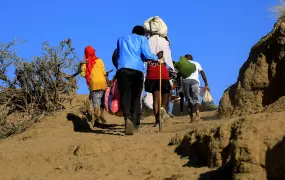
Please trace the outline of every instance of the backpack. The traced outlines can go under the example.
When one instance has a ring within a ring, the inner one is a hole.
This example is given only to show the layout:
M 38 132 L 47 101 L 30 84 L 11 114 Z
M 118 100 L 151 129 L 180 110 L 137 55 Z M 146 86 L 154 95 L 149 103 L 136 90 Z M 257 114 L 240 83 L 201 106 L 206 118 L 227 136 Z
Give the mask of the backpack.
M 190 62 L 189 62 L 187 58 L 183 56 L 181 56 L 178 62 L 176 62 L 174 66 L 179 72 L 179 73 L 184 79 L 190 76 L 192 76 L 190 75 L 196 71 L 196 65 Z

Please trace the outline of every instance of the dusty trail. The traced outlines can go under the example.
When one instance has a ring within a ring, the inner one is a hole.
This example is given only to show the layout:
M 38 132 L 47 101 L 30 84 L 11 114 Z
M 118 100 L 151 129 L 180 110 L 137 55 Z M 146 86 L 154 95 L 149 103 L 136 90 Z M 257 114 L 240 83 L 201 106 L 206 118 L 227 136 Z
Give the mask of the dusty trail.
M 188 160 L 182 159 L 174 152 L 175 146 L 168 146 L 169 141 L 177 133 L 182 136 L 188 130 L 197 126 L 189 123 L 188 117 L 182 118 L 175 118 L 169 123 L 164 125 L 164 132 L 158 133 L 158 128 L 152 128 L 153 117 L 148 117 L 141 122 L 143 126 L 139 132 L 133 136 L 124 136 L 123 131 L 123 119 L 105 114 L 109 124 L 114 124 L 106 129 L 90 129 L 87 123 L 81 123 L 79 130 L 74 131 L 74 123 L 78 125 L 77 121 L 68 121 L 66 117 L 71 111 L 70 109 L 57 113 L 55 116 L 46 118 L 40 122 L 35 124 L 24 133 L 0 141 L 0 180 L 57 180 L 102 179 L 144 179 L 181 179 L 194 180 L 199 179 L 200 174 L 212 170 L 208 168 L 198 168 L 184 167 Z M 214 123 L 212 120 L 199 123 L 198 126 L 208 123 Z M 80 102 L 86 96 L 79 96 L 78 101 Z

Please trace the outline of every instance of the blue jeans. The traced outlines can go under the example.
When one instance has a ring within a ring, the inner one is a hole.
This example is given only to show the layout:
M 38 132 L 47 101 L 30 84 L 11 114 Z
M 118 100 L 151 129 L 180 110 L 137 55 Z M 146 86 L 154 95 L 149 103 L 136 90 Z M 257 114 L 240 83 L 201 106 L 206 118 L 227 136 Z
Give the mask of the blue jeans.
M 168 110 L 168 114 L 172 114 L 173 110 L 174 103 L 173 103 L 169 100 L 171 100 L 169 97 Z M 177 96 L 176 95 L 176 90 L 171 90 L 171 95 Z
M 169 101 L 168 106 L 168 114 L 172 114 L 173 110 L 174 103 L 173 103 Z

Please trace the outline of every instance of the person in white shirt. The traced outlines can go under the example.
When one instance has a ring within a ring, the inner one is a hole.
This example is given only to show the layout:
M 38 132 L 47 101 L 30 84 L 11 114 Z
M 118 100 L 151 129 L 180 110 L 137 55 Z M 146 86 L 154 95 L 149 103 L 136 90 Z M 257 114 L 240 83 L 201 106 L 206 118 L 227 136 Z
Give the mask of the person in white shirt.
M 194 61 L 193 62 L 193 58 L 190 54 L 186 54 L 185 56 L 188 60 L 191 63 L 195 64 L 197 70 L 188 77 L 184 79 L 183 80 L 183 91 L 187 101 L 188 105 L 189 114 L 192 122 L 196 121 L 197 123 L 200 119 L 200 106 L 199 87 L 200 87 L 199 74 L 200 73 L 204 81 L 205 85 L 205 89 L 209 91 L 209 88 L 206 76 L 201 66 L 198 62 Z M 194 118 L 193 113 L 195 113 L 195 117 Z

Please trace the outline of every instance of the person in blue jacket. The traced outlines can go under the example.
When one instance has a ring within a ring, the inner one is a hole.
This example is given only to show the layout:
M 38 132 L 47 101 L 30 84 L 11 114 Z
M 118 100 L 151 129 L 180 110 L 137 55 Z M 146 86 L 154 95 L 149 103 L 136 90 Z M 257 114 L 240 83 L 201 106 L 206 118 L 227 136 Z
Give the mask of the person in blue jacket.
M 119 38 L 117 42 L 117 75 L 116 75 L 120 92 L 120 101 L 123 114 L 125 122 L 125 135 L 133 135 L 133 129 L 137 130 L 137 122 L 141 113 L 141 95 L 143 87 L 144 79 L 145 66 L 144 65 L 145 60 L 157 60 L 163 58 L 163 52 L 161 51 L 156 55 L 152 54 L 148 40 L 145 35 L 145 29 L 141 26 L 135 26 L 132 31 L 132 34 L 125 36 Z

